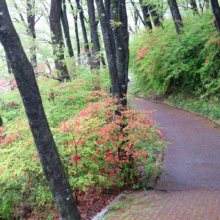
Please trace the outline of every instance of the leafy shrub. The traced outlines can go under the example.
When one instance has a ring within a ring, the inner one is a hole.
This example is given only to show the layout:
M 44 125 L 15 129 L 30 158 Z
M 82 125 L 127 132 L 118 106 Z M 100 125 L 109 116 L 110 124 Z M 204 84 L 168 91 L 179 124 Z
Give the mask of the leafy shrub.
M 164 29 L 160 28 L 156 28 L 153 32 L 144 31 L 137 36 L 131 44 L 131 67 L 136 77 L 137 87 L 142 90 L 148 91 L 150 90 L 157 93 L 171 93 L 183 91 L 192 92 L 196 92 L 196 94 L 212 94 L 219 91 L 219 67 L 220 45 L 220 39 L 216 35 L 216 30 L 212 22 L 214 18 L 208 11 L 202 16 L 186 16 L 183 20 L 183 28 L 181 36 L 177 36 L 174 26 L 173 21 L 164 22 Z
M 160 132 L 154 128 L 156 123 L 150 119 L 147 112 L 129 110 L 123 111 L 121 116 L 112 121 L 114 111 L 116 110 L 115 100 L 110 98 L 106 91 L 108 88 L 108 83 L 101 82 L 108 79 L 104 75 L 98 76 L 99 82 L 99 90 L 94 90 L 98 87 L 92 83 L 96 76 L 92 76 L 92 81 L 85 73 L 82 79 L 76 79 L 71 82 L 60 84 L 56 81 L 45 78 L 40 79 L 38 82 L 46 113 L 58 149 L 65 167 L 69 174 L 69 180 L 74 191 L 76 197 L 82 192 L 92 187 L 99 191 L 121 186 L 129 183 L 137 187 L 140 182 L 141 166 L 147 174 L 153 169 L 155 156 L 158 148 L 163 146 L 164 144 L 160 137 Z M 44 176 L 34 142 L 22 104 L 17 91 L 12 91 L 8 96 L 4 96 L 4 102 L 17 100 L 16 101 L 20 109 L 3 109 L 2 114 L 4 121 L 4 126 L 0 128 L 0 218 L 10 217 L 10 213 L 17 217 L 20 214 L 22 209 L 31 207 L 36 209 L 43 205 L 53 205 L 53 199 Z

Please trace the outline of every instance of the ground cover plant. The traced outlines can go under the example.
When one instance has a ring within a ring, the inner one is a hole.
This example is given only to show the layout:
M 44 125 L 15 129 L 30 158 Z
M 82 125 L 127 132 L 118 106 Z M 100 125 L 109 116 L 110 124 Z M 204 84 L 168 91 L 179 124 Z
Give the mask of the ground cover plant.
M 57 81 L 44 77 L 40 78 L 38 82 L 48 120 L 62 160 L 69 175 L 69 180 L 79 207 L 80 211 L 89 212 L 82 206 L 85 206 L 85 198 L 94 193 L 98 194 L 109 192 L 114 189 L 129 185 L 136 189 L 144 186 L 145 182 L 145 176 L 143 176 L 143 169 L 147 177 L 154 168 L 154 162 L 156 155 L 158 149 L 163 147 L 164 143 L 161 139 L 161 134 L 155 127 L 155 123 L 149 116 L 149 112 L 130 110 L 123 110 L 120 106 L 116 105 L 116 99 L 111 98 L 107 91 L 109 87 L 109 82 L 107 71 L 103 70 L 103 74 L 97 74 L 86 69 L 83 71 L 82 67 L 75 67 L 80 69 L 81 74 L 70 82 L 65 82 L 61 84 Z M 32 135 L 19 96 L 18 91 L 15 89 L 2 96 L 1 114 L 4 124 L 0 129 L 0 155 L 1 159 L 0 166 L 0 214 L 1 218 L 23 217 L 31 212 L 40 215 L 40 211 L 47 209 L 47 217 L 55 215 L 53 199 L 44 176 L 38 155 L 36 151 Z M 121 110 L 121 116 L 117 116 L 112 121 L 114 112 L 117 108 Z M 90 206 L 96 202 L 90 199 Z M 6 104 L 14 102 L 11 107 Z M 121 125 L 125 125 L 123 130 Z M 83 218 L 87 218 L 85 214 Z

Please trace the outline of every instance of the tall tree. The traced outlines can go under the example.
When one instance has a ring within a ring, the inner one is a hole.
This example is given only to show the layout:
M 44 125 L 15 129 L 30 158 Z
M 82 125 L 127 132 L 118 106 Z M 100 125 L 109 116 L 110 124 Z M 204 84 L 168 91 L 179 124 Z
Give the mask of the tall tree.
M 219 35 L 220 35 L 220 10 L 218 0 L 211 0 L 211 4 L 213 11 L 216 21 L 216 28 Z
M 49 19 L 50 21 L 50 27 L 52 35 L 53 52 L 56 57 L 54 61 L 55 61 L 56 70 L 58 71 L 58 75 L 60 80 L 61 81 L 65 80 L 63 79 L 70 80 L 70 77 L 68 73 L 67 67 L 65 61 L 64 53 L 63 48 L 63 39 L 61 25 L 60 20 L 61 20 L 62 0 L 51 0 L 51 7 Z
M 77 13 L 75 13 L 74 14 L 74 9 L 73 6 L 71 2 L 71 0 L 69 0 L 69 3 L 71 7 L 72 11 L 74 19 L 75 30 L 75 34 L 77 43 L 77 49 L 78 59 L 80 56 L 80 43 L 79 39 L 78 26 L 78 17 Z
M 150 5 L 149 3 L 148 9 L 151 15 L 153 22 L 156 28 L 157 27 L 162 26 L 160 20 L 159 21 L 159 16 L 156 10 L 156 9 L 155 5 L 151 3 Z
M 29 61 L 24 51 L 18 35 L 12 23 L 7 6 L 6 1 L 4 0 L 0 0 L 0 41 L 10 61 L 15 78 L 25 109 L 29 122 L 30 127 L 42 165 L 44 173 L 46 178 L 51 192 L 55 201 L 56 206 L 61 220 L 77 220 L 81 219 L 80 215 L 73 197 L 73 194 L 66 174 L 53 138 L 49 125 L 44 111 L 42 101 L 32 65 Z
M 0 115 L 0 128 L 3 124 L 3 121 Z
M 19 14 L 20 17 L 22 22 L 26 29 L 28 37 L 29 35 L 32 39 L 32 41 L 30 47 L 29 46 L 31 57 L 30 59 L 32 64 L 34 68 L 37 67 L 37 63 L 36 48 L 36 41 L 35 43 L 36 38 L 35 25 L 36 24 L 35 17 L 35 0 L 26 0 L 27 14 L 27 24 L 22 14 L 20 9 L 19 8 L 15 2 L 14 5 Z
M 30 49 L 31 53 L 31 62 L 34 68 L 38 67 L 37 66 L 36 46 L 36 39 L 35 22 L 35 0 L 27 0 L 27 21 L 28 27 L 27 31 L 29 36 L 32 36 L 32 44 Z
M 7 53 L 6 55 L 6 59 L 8 71 L 9 74 L 13 73 L 12 72 L 11 65 L 9 60 L 7 56 Z
M 121 98 L 121 95 L 119 83 L 119 79 L 118 75 L 116 62 L 115 57 L 114 47 L 112 43 L 110 28 L 108 17 L 106 11 L 108 9 L 107 7 L 105 11 L 105 8 L 102 0 L 96 0 L 96 3 L 100 21 L 101 27 L 104 43 L 107 59 L 109 70 L 110 77 L 111 83 L 111 90 L 113 97 L 116 97 Z
M 139 2 L 140 2 L 143 15 L 146 25 L 149 29 L 152 29 L 152 24 L 151 23 L 149 11 L 148 6 L 143 4 L 143 0 L 139 0 Z
M 80 1 L 78 0 L 76 0 L 77 8 L 80 12 L 79 13 L 81 25 L 83 35 L 84 43 L 87 54 L 89 61 L 91 61 L 91 54 L 89 48 L 88 39 L 86 29 L 84 20 L 84 16 L 82 8 L 80 4 Z
M 94 0 L 87 0 L 88 9 L 89 19 L 91 35 L 93 46 L 92 51 L 91 68 L 100 66 L 100 57 L 99 59 L 98 55 L 100 51 L 100 45 L 98 35 L 97 24 L 95 16 L 95 13 Z
M 130 0 L 130 1 L 133 6 L 135 12 L 133 13 L 137 14 L 137 15 L 140 19 L 144 26 L 146 26 L 147 25 L 145 19 L 144 21 L 139 11 L 136 7 L 134 2 L 132 1 L 134 0 Z M 140 4 L 142 1 L 140 0 Z M 135 20 L 136 20 L 136 19 L 135 18 Z M 136 24 L 136 21 L 135 22 Z
M 190 0 L 191 8 L 194 12 L 194 14 L 197 13 L 195 14 L 199 14 L 197 4 L 195 0 Z
M 68 49 L 69 56 L 72 57 L 74 56 L 74 54 L 71 41 L 69 30 L 69 26 L 68 21 L 66 9 L 66 4 L 65 0 L 63 0 L 62 5 L 63 7 L 61 11 L 61 19 L 64 33 L 67 47 Z
M 170 9 L 173 19 L 176 29 L 178 35 L 179 34 L 181 33 L 180 29 L 183 25 L 182 23 L 182 19 L 180 14 L 176 0 L 168 0 L 168 2 Z
M 114 58 L 115 60 L 116 53 L 115 44 L 114 37 L 110 22 L 111 18 L 110 8 L 111 0 L 105 0 L 105 13 L 107 20 L 106 20 L 109 27 L 109 32 L 111 40 L 112 46 L 112 48 L 114 52 Z M 100 15 L 99 16 L 100 18 Z

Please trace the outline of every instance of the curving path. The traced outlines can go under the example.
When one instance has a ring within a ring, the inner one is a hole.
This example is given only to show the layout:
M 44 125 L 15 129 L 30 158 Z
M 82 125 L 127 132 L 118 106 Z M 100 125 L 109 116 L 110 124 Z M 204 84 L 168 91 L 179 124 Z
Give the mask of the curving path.
M 127 197 L 132 197 L 133 200 L 120 199 L 124 207 L 116 211 L 108 212 L 104 219 L 119 220 L 146 220 L 144 219 L 154 220 L 220 220 L 220 127 L 209 121 L 199 116 L 194 115 L 185 111 L 164 105 L 141 99 L 136 99 L 134 102 L 136 109 L 149 111 L 156 110 L 151 115 L 159 124 L 162 129 L 163 138 L 172 144 L 167 146 L 163 160 L 163 170 L 161 175 L 157 182 L 155 190 L 145 192 L 141 191 L 135 192 L 127 192 Z M 131 86 L 133 82 L 128 85 Z
M 156 190 L 145 192 L 142 191 L 127 193 L 126 197 L 132 197 L 134 200 L 128 200 L 121 198 L 120 201 L 125 207 L 116 211 L 108 212 L 104 219 L 119 220 L 146 220 L 144 219 L 154 220 L 220 220 L 220 128 L 213 123 L 203 118 L 181 110 L 164 105 L 141 99 L 134 100 L 137 109 L 150 111 L 157 110 L 150 115 L 163 127 L 162 134 L 165 140 L 171 143 L 167 148 L 164 157 L 162 173 L 156 185 Z
M 181 110 L 164 105 L 145 100 L 136 100 L 135 103 L 137 109 L 142 110 L 157 110 L 152 115 L 155 120 L 160 123 L 160 127 L 164 127 L 162 133 L 165 140 L 171 143 L 167 148 L 164 157 L 162 173 L 156 185 L 156 190 L 191 190 L 195 189 L 206 190 L 220 190 L 220 128 L 213 123 L 203 118 Z

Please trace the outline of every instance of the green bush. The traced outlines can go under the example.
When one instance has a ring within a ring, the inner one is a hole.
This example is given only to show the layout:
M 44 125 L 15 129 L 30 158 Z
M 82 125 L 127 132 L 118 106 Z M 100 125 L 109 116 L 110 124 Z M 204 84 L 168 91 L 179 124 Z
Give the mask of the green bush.
M 164 22 L 164 29 L 160 28 L 155 28 L 152 33 L 146 30 L 138 34 L 130 45 L 131 57 L 130 67 L 133 71 L 138 88 L 143 91 L 150 91 L 160 94 L 168 94 L 177 93 L 181 91 L 192 92 L 196 94 L 202 94 L 206 96 L 214 93 L 218 93 L 219 89 L 219 75 L 220 39 L 212 22 L 214 18 L 208 11 L 202 16 L 186 16 L 183 20 L 183 25 L 182 34 L 178 37 L 172 20 Z

